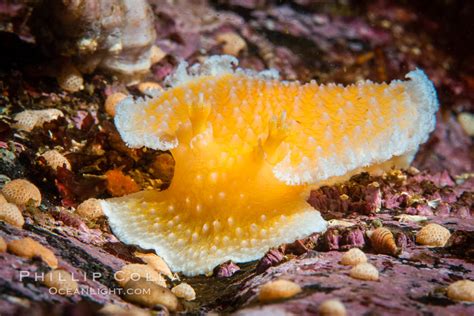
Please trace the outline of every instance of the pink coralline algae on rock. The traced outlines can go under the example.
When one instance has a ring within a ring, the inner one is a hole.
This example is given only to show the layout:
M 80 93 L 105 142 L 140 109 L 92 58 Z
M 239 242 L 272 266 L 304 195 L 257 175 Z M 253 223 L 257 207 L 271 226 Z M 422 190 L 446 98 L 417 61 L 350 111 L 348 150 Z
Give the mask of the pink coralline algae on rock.
M 308 201 L 312 206 L 321 211 L 327 219 L 351 216 L 358 214 L 363 215 L 373 215 L 382 210 L 396 210 L 406 214 L 426 216 L 438 215 L 445 217 L 452 216 L 462 218 L 471 218 L 474 201 L 473 195 L 474 187 L 474 178 L 468 176 L 456 184 L 446 171 L 433 174 L 425 172 L 413 171 L 409 172 L 397 171 L 393 175 L 389 174 L 385 177 L 372 177 L 366 174 L 360 175 L 341 185 L 325 186 L 312 191 Z
M 435 215 L 446 217 L 450 216 L 462 218 L 472 218 L 472 214 L 473 204 L 474 178 L 470 177 L 456 184 L 446 171 L 429 175 L 427 172 L 422 172 L 412 176 L 406 174 L 406 179 L 399 184 L 388 184 L 382 186 L 382 207 L 387 209 L 396 210 L 402 210 L 402 212 L 412 215 L 430 216 Z
M 312 191 L 308 201 L 312 206 L 319 210 L 326 210 L 336 217 L 342 217 L 347 214 L 352 213 L 356 213 L 368 215 L 376 213 L 380 210 L 382 202 L 382 196 L 381 191 L 377 182 L 375 182 L 364 186 L 362 185 L 348 185 L 327 187 L 322 187 L 316 190 Z
M 330 251 L 333 250 L 347 250 L 351 248 L 363 248 L 366 244 L 364 236 L 365 232 L 361 227 L 350 227 L 346 228 L 340 227 L 332 227 L 327 230 L 322 236 L 320 240 L 321 245 L 320 246 L 322 249 Z

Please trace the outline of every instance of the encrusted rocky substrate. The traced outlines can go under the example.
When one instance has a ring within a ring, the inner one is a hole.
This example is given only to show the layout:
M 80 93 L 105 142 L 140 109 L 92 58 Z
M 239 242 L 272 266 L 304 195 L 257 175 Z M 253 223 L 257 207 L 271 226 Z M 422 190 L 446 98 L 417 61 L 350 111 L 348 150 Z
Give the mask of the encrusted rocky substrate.
M 345 184 L 322 188 L 313 192 L 309 202 L 319 205 L 324 217 L 331 220 L 331 226 L 325 234 L 312 236 L 272 250 L 258 262 L 244 264 L 226 263 L 216 268 L 214 276 L 202 276 L 186 279 L 197 291 L 197 301 L 181 306 L 182 311 L 206 312 L 271 313 L 315 314 L 321 301 L 331 298 L 339 298 L 352 314 L 434 314 L 439 315 L 470 314 L 474 312 L 474 304 L 452 302 L 445 294 L 446 286 L 457 280 L 474 278 L 474 222 L 472 218 L 473 194 L 473 178 L 454 180 L 446 174 L 429 175 L 412 170 L 409 172 L 394 172 L 384 177 L 357 176 Z M 77 310 L 93 313 L 109 303 L 127 306 L 112 275 L 128 262 L 141 262 L 133 254 L 135 248 L 121 243 L 107 231 L 89 228 L 78 218 L 64 210 L 59 211 L 30 209 L 23 231 L 0 222 L 0 235 L 6 240 L 29 236 L 52 249 L 59 259 L 59 266 L 75 275 L 84 293 L 67 298 L 49 294 L 47 288 L 34 278 L 34 273 L 47 271 L 48 267 L 39 260 L 27 260 L 8 253 L 1 253 L 0 280 L 0 307 L 2 314 L 17 314 L 32 308 L 45 312 L 53 308 L 54 313 Z M 351 278 L 348 273 L 350 268 L 339 264 L 343 251 L 357 246 L 367 253 L 369 261 L 376 266 L 380 274 L 380 281 L 362 281 Z M 289 300 L 263 305 L 256 298 L 259 286 L 278 277 L 291 280 L 303 287 L 303 292 Z M 417 245 L 414 240 L 414 235 L 427 222 L 438 223 L 451 230 L 452 236 L 445 248 L 433 248 Z M 375 253 L 365 232 L 381 225 L 391 229 L 402 252 L 398 257 Z M 415 212 L 411 208 L 423 209 L 422 215 L 407 217 L 402 214 Z M 27 271 L 31 274 L 20 282 L 20 271 Z M 92 280 L 93 273 L 101 274 L 100 278 Z M 344 219 L 333 220 L 342 214 Z

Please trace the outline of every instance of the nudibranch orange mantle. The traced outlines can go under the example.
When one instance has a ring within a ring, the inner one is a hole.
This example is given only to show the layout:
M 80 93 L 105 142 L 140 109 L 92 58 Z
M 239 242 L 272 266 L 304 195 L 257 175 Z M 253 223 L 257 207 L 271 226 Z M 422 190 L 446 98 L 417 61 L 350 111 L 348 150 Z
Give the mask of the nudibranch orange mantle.
M 377 84 L 367 81 L 345 87 L 333 84 L 319 85 L 314 82 L 303 84 L 279 80 L 276 71 L 255 72 L 236 68 L 238 61 L 231 56 L 212 56 L 202 63 L 188 68 L 186 63 L 181 63 L 174 74 L 167 78 L 168 88 L 152 99 L 125 99 L 118 105 L 115 123 L 124 141 L 131 147 L 147 147 L 160 150 L 170 150 L 175 160 L 175 173 L 169 188 L 163 191 L 149 190 L 118 198 L 103 200 L 101 204 L 113 231 L 123 242 L 155 250 L 175 272 L 180 271 L 187 275 L 205 274 L 224 261 L 246 262 L 260 258 L 268 249 L 325 230 L 326 223 L 319 213 L 306 202 L 311 189 L 326 184 L 344 180 L 360 171 L 379 172 L 392 168 L 408 166 L 421 143 L 425 142 L 435 125 L 435 114 L 438 108 L 436 93 L 432 83 L 421 70 L 414 70 L 406 76 L 408 80 Z

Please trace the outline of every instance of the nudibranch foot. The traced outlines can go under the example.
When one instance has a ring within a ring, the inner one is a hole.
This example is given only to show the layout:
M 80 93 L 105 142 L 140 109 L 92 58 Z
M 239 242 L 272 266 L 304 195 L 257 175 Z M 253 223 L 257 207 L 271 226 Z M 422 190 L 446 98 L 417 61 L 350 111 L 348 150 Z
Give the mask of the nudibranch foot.
M 258 259 L 270 248 L 284 243 L 288 243 L 326 229 L 326 224 L 319 212 L 302 200 L 288 208 L 283 204 L 280 209 L 271 210 L 266 217 L 262 215 L 258 219 L 241 221 L 239 217 L 229 215 L 212 220 L 206 217 L 189 220 L 189 217 L 193 217 L 196 210 L 189 210 L 189 216 L 181 215 L 168 200 L 168 196 L 162 192 L 147 191 L 136 193 L 126 197 L 110 199 L 103 204 L 103 210 L 107 214 L 113 232 L 125 243 L 138 245 L 146 249 L 153 249 L 162 257 L 174 271 L 181 271 L 190 276 L 210 272 L 216 266 L 226 261 L 231 260 L 235 262 L 246 262 Z
M 147 191 L 101 202 L 115 235 L 125 242 L 156 250 L 173 270 L 193 275 L 210 271 L 218 264 L 228 260 L 242 262 L 259 258 L 271 247 L 325 230 L 326 224 L 317 210 L 312 209 L 306 201 L 312 188 L 325 184 L 341 181 L 361 171 L 380 172 L 409 165 L 420 144 L 426 141 L 434 126 L 438 103 L 433 85 L 420 69 L 407 74 L 408 80 L 377 84 L 367 81 L 348 86 L 279 81 L 275 71 L 267 71 L 259 73 L 235 68 L 238 60 L 229 56 L 213 56 L 201 65 L 195 65 L 187 69 L 184 62 L 167 81 L 172 86 L 153 99 L 125 99 L 118 105 L 115 120 L 117 128 L 125 142 L 132 147 L 144 146 L 161 150 L 170 150 L 175 160 L 175 173 L 169 188 L 163 192 Z

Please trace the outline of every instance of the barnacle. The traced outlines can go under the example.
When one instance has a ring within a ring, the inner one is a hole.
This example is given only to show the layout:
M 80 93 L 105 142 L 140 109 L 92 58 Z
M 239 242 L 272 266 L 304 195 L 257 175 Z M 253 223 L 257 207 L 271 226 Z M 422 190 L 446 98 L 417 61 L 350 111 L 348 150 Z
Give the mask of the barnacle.
M 134 255 L 139 258 L 141 259 L 148 265 L 154 269 L 158 272 L 171 278 L 173 278 L 172 272 L 168 266 L 161 257 L 157 256 L 156 254 L 148 253 L 147 254 L 143 253 L 136 252 Z
M 43 124 L 56 119 L 63 116 L 63 114 L 60 110 L 56 109 L 46 109 L 42 110 L 26 110 L 16 114 L 14 117 L 15 124 L 14 125 L 15 128 L 29 132 L 35 127 L 43 126 Z
M 176 295 L 178 298 L 182 298 L 187 301 L 191 301 L 195 299 L 196 298 L 196 294 L 194 289 L 188 284 L 183 282 L 177 285 L 171 289 L 172 293 Z
M 453 283 L 448 286 L 447 291 L 447 296 L 451 299 L 457 301 L 459 301 L 474 302 L 474 281 L 468 280 L 461 280 Z
M 33 201 L 35 206 L 39 206 L 41 202 L 41 194 L 38 188 L 32 183 L 27 180 L 23 179 L 15 179 L 5 185 L 2 189 L 2 193 L 8 202 L 15 204 L 20 207 L 25 206 L 28 202 Z
M 63 167 L 69 170 L 71 170 L 71 165 L 67 158 L 62 155 L 59 151 L 55 150 L 49 150 L 40 155 L 45 159 L 48 166 L 55 170 L 59 167 Z
M 350 271 L 350 276 L 356 279 L 372 281 L 376 281 L 379 279 L 379 275 L 378 271 L 375 266 L 369 263 L 360 263 L 352 268 Z
M 159 95 L 163 90 L 163 89 L 159 84 L 155 82 L 151 82 L 147 81 L 148 82 L 142 82 L 137 85 L 138 90 L 142 93 L 146 95 L 151 96 Z
M 302 291 L 301 287 L 297 284 L 288 280 L 281 279 L 269 282 L 262 285 L 259 290 L 258 297 L 259 301 L 264 302 L 269 302 L 277 300 L 286 299 L 291 297 L 301 292 Z
M 24 218 L 21 212 L 18 207 L 14 204 L 10 203 L 0 203 L 0 221 L 3 221 L 11 225 L 18 227 L 22 227 L 24 223 Z
M 335 299 L 330 299 L 323 302 L 322 302 L 318 309 L 318 311 L 319 315 L 324 316 L 346 316 L 347 312 L 345 306 L 339 300 Z
M 157 305 L 162 305 L 166 307 L 169 311 L 176 311 L 178 307 L 178 300 L 174 294 L 168 289 L 153 282 L 147 280 L 143 278 L 136 280 L 131 280 L 126 283 L 124 287 L 126 293 L 124 297 L 127 301 L 148 307 L 154 307 Z
M 444 247 L 451 235 L 450 231 L 446 228 L 438 224 L 434 223 L 430 223 L 422 228 L 416 235 L 416 242 L 423 245 L 435 247 Z
M 460 114 L 457 117 L 458 121 L 466 133 L 470 136 L 474 136 L 474 115 L 470 113 L 465 112 Z
M 48 272 L 44 277 L 43 283 L 49 288 L 54 290 L 53 294 L 54 293 L 65 296 L 69 296 L 73 295 L 78 291 L 79 287 L 77 282 L 69 272 L 60 269 L 56 269 Z
M 100 315 L 107 316 L 132 316 L 130 315 L 137 316 L 150 316 L 150 315 L 149 311 L 141 308 L 132 306 L 128 307 L 125 307 L 121 305 L 117 304 L 107 303 L 109 304 L 106 304 L 98 311 Z
M 62 65 L 61 69 L 58 74 L 57 79 L 59 86 L 63 89 L 69 92 L 76 92 L 81 90 L 84 88 L 82 75 L 76 67 L 69 63 L 65 63 L 67 64 Z
M 406 75 L 409 80 L 378 84 L 364 82 L 346 87 L 339 85 L 319 85 L 314 82 L 302 85 L 297 82 L 278 81 L 276 71 L 265 71 L 257 74 L 248 70 L 232 69 L 238 60 L 229 56 L 213 56 L 201 65 L 195 65 L 187 71 L 186 64 L 179 64 L 175 74 L 166 79 L 172 87 L 153 99 L 125 99 L 118 105 L 115 123 L 124 141 L 131 147 L 144 146 L 160 150 L 170 150 L 176 162 L 174 178 L 166 191 L 144 191 L 121 198 L 102 201 L 104 211 L 115 234 L 125 242 L 153 249 L 174 269 L 191 275 L 210 271 L 215 265 L 227 261 L 244 262 L 260 258 L 269 248 L 325 230 L 326 224 L 319 213 L 306 202 L 311 188 L 340 181 L 362 171 L 379 172 L 395 167 L 407 167 L 421 142 L 426 141 L 434 126 L 438 104 L 433 86 L 421 70 L 416 70 Z
M 45 247 L 38 242 L 28 237 L 24 238 L 10 241 L 7 246 L 9 252 L 21 257 L 25 258 L 30 259 L 34 257 L 39 257 L 51 267 L 56 269 L 58 265 L 58 260 L 54 254 L 51 250 Z
M 143 278 L 151 282 L 153 282 L 161 286 L 166 287 L 166 282 L 162 275 L 150 266 L 145 264 L 129 264 L 122 267 L 121 270 L 115 273 L 115 278 L 118 284 L 123 287 L 129 280 L 134 279 L 138 277 Z
M 367 262 L 367 257 L 364 252 L 363 252 L 358 248 L 353 248 L 349 250 L 341 257 L 341 261 L 340 261 L 342 265 L 349 265 L 354 266 L 360 263 L 364 263 Z
M 123 93 L 119 92 L 117 92 L 112 94 L 107 97 L 104 105 L 106 113 L 113 117 L 114 116 L 115 116 L 116 107 L 120 101 L 121 101 L 127 97 L 127 95 Z
M 0 253 L 5 252 L 7 249 L 7 245 L 4 239 L 2 239 L 4 238 L 0 236 Z
M 87 220 L 95 220 L 101 216 L 103 216 L 103 213 L 101 205 L 99 200 L 94 198 L 91 198 L 87 200 L 78 205 L 76 212 L 79 216 Z
M 402 251 L 396 244 L 394 236 L 392 232 L 388 229 L 383 227 L 379 227 L 373 231 L 370 237 L 371 243 L 372 246 L 377 253 L 386 254 L 396 256 Z
M 217 42 L 223 44 L 223 53 L 229 55 L 236 56 L 240 55 L 238 54 L 247 47 L 247 45 L 244 39 L 236 33 L 234 32 L 223 32 L 225 33 L 220 33 L 216 38 Z

